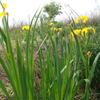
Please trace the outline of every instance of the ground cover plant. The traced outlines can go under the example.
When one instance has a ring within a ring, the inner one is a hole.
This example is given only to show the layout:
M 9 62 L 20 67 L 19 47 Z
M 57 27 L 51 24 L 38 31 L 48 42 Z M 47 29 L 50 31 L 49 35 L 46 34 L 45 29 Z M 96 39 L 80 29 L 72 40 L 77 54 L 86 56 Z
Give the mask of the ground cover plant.
M 48 4 L 47 6 L 43 8 L 48 10 L 47 11 L 42 9 L 41 10 L 37 10 L 32 19 L 31 24 L 22 26 L 21 30 L 20 31 L 15 31 L 19 29 L 16 29 L 13 31 L 10 29 L 8 21 L 10 16 L 9 15 L 6 11 L 7 4 L 0 2 L 1 5 L 3 10 L 0 14 L 2 18 L 2 27 L 0 27 L 0 45 L 3 49 L 3 53 L 2 57 L 0 54 L 0 63 L 8 79 L 8 83 L 12 92 L 10 94 L 3 80 L 0 80 L 0 88 L 2 92 L 7 100 L 63 100 L 93 100 L 94 95 L 92 90 L 95 85 L 93 84 L 95 84 L 94 80 L 97 79 L 96 85 L 99 86 L 99 82 L 100 82 L 98 75 L 99 73 L 100 75 L 100 47 L 99 49 L 100 45 L 99 46 L 100 40 L 96 38 L 100 36 L 99 32 L 100 28 L 96 27 L 90 23 L 88 23 L 89 19 L 87 16 L 78 16 L 74 20 L 72 17 L 69 24 L 62 23 L 64 22 L 59 22 L 55 21 L 55 15 L 60 14 L 61 12 L 59 11 L 61 8 L 53 3 L 51 3 L 50 6 L 53 4 L 55 7 L 50 12 L 50 8 Z M 14 40 L 10 37 L 14 35 L 18 32 L 19 34 L 18 38 L 14 37 L 13 36 Z M 44 17 L 46 12 L 48 13 L 48 17 Z M 94 100 L 99 100 L 99 97 L 95 97 Z M 51 12 L 55 10 L 55 14 Z M 56 13 L 57 10 L 58 13 Z M 47 12 L 49 11 L 50 13 Z

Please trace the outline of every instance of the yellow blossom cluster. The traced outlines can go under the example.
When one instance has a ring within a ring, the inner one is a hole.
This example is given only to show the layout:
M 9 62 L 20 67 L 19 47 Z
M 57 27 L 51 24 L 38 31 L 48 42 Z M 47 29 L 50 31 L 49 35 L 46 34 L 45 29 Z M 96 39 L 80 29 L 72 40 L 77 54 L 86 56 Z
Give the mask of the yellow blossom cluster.
M 76 24 L 81 23 L 87 23 L 89 19 L 87 16 L 79 16 L 79 17 L 75 19 L 75 22 Z
M 4 17 L 4 16 L 8 15 L 8 12 L 6 12 L 7 4 L 5 3 L 1 3 L 1 5 L 3 10 L 4 11 L 0 12 L 0 17 Z
M 82 30 L 82 36 L 88 35 L 86 34 L 88 33 L 94 33 L 95 35 L 96 31 L 95 28 L 91 27 L 84 27 Z
M 83 37 L 87 36 L 91 34 L 95 34 L 96 32 L 95 28 L 94 28 L 90 26 L 85 27 L 83 24 L 81 28 L 79 26 L 78 28 L 73 30 L 73 32 L 72 32 L 71 33 L 72 37 L 74 32 L 75 35 L 78 36 L 83 36 Z M 75 24 L 81 23 L 82 25 L 82 23 L 86 24 L 88 22 L 89 18 L 86 16 L 79 16 L 79 17 L 75 19 Z
M 73 35 L 73 33 L 77 36 L 87 36 L 87 35 L 92 33 L 95 34 L 96 32 L 95 28 L 91 27 L 85 27 L 81 29 L 77 29 L 73 30 L 73 32 L 71 32 L 72 37 Z
M 63 29 L 59 27 L 55 27 L 57 26 L 53 23 L 55 22 L 49 22 L 48 25 L 50 26 L 50 30 L 55 32 L 59 32 L 63 31 Z

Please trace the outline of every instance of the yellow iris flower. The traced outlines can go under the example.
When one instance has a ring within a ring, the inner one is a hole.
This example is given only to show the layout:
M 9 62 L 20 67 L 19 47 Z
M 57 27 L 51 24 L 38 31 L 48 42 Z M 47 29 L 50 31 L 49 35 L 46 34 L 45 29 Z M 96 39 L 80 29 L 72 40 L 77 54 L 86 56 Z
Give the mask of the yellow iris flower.
M 82 36 L 85 36 L 88 32 L 88 28 L 86 27 L 82 29 Z
M 0 17 L 3 17 L 9 13 L 6 12 L 0 12 Z
M 88 35 L 86 34 L 88 33 L 94 33 L 95 35 L 96 31 L 95 28 L 91 27 L 84 27 L 82 30 L 82 36 Z
M 23 27 L 22 25 L 22 30 L 24 30 L 28 31 L 30 28 L 30 26 L 28 25 L 24 25 Z
M 73 32 L 74 32 L 75 35 L 80 36 L 81 34 L 81 29 L 77 29 L 73 30 L 73 31 L 72 33 L 71 31 L 72 38 L 73 36 Z
M 2 6 L 5 10 L 7 7 L 7 3 L 2 3 Z
M 87 23 L 89 19 L 87 16 L 79 16 L 79 17 L 75 19 L 75 23 L 77 24 L 81 22 L 83 23 Z

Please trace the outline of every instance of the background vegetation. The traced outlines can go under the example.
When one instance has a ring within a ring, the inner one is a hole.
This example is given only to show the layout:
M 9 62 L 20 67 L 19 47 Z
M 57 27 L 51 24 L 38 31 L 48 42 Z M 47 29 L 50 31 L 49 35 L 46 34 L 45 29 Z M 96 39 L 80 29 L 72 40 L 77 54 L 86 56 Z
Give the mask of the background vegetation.
M 55 16 L 61 13 L 61 6 L 53 2 L 50 4 L 45 6 L 44 9 L 38 10 L 34 15 L 30 24 L 28 25 L 20 26 L 17 28 L 9 28 L 8 17 L 8 13 L 3 13 L 2 19 L 2 23 L 3 27 L 0 27 L 0 47 L 1 49 L 0 62 L 2 70 L 4 71 L 8 80 L 6 84 L 5 79 L 6 78 L 0 79 L 0 85 L 1 93 L 5 99 L 10 100 L 14 99 L 15 100 L 99 100 L 100 96 L 100 77 L 99 79 L 100 71 L 100 33 L 99 22 L 96 24 L 94 20 L 90 20 L 87 16 L 79 16 L 75 19 L 71 19 L 68 24 L 63 22 L 59 22 L 55 21 Z M 6 12 L 6 8 L 3 3 L 1 3 L 2 9 L 3 7 L 3 12 Z

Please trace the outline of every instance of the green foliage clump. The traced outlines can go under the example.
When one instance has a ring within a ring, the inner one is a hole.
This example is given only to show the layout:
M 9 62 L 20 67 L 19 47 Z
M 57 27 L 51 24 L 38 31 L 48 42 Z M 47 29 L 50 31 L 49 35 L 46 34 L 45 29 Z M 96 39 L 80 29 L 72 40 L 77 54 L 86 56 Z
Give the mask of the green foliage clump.
M 51 2 L 51 3 L 46 5 L 44 8 L 44 12 L 46 12 L 48 14 L 49 18 L 50 19 L 56 18 L 55 17 L 55 16 L 60 14 L 61 12 L 61 6 L 60 5 L 55 3 L 56 2 Z

